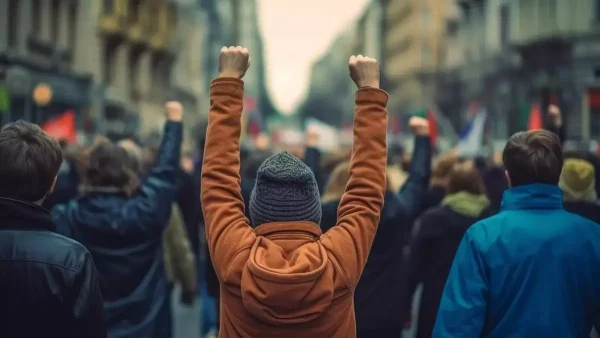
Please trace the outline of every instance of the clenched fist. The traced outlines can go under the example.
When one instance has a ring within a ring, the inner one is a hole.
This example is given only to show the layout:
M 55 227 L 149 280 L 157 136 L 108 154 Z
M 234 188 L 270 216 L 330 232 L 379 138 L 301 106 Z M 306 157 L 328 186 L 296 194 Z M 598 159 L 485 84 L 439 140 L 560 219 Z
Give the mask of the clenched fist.
M 379 67 L 377 61 L 378 60 L 360 55 L 356 56 L 351 56 L 349 60 L 349 65 L 350 75 L 352 79 L 356 84 L 358 88 L 369 87 L 379 88 L 380 78 Z
M 165 108 L 167 119 L 167 120 L 171 121 L 178 122 L 182 121 L 183 117 L 183 109 L 182 104 L 176 101 L 170 101 L 165 104 Z
M 245 74 L 251 63 L 249 53 L 247 49 L 239 46 L 235 47 L 231 46 L 232 47 L 223 47 L 220 52 L 219 63 L 219 77 L 233 77 L 241 79 Z
M 415 135 L 422 136 L 429 136 L 430 132 L 430 128 L 428 119 L 414 116 L 416 117 L 412 117 L 409 121 L 409 125 L 411 129 L 411 130 Z
M 548 115 L 551 122 L 555 127 L 561 127 L 562 125 L 562 115 L 559 107 L 553 104 L 551 104 L 548 108 Z

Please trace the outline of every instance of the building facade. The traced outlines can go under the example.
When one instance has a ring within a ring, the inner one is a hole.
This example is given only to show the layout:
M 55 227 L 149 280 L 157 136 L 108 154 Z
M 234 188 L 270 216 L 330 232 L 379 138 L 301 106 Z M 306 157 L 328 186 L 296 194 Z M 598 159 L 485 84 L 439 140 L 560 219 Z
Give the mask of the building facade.
M 205 17 L 197 2 L 180 0 L 116 0 L 94 1 L 60 0 L 9 0 L 0 2 L 0 46 L 4 84 L 0 86 L 9 95 L 11 108 L 10 117 L 3 115 L 6 121 L 21 117 L 40 123 L 52 116 L 67 110 L 74 110 L 80 127 L 116 138 L 154 133 L 164 119 L 163 102 L 172 99 L 182 101 L 192 117 L 201 117 L 203 97 L 206 90 L 197 80 L 203 77 L 203 63 L 202 45 L 205 40 Z M 32 98 L 35 90 L 40 83 L 50 88 L 52 98 L 48 104 L 38 105 Z M 7 96 L 0 91 L 0 97 Z
M 435 94 L 433 75 L 438 71 L 442 63 L 446 21 L 451 8 L 449 0 L 388 0 L 384 6 L 383 45 L 384 61 L 383 73 L 385 80 L 385 89 L 390 92 L 391 100 L 389 104 L 390 110 L 398 114 L 412 112 L 422 107 L 428 107 L 434 104 L 432 98 Z
M 78 118 L 80 128 L 84 128 L 90 102 L 91 74 L 80 70 L 75 66 L 78 39 L 77 32 L 80 4 L 76 1 L 5 0 L 0 2 L 0 109 L 2 124 L 19 119 L 24 119 L 38 123 L 42 123 L 63 112 L 72 111 Z

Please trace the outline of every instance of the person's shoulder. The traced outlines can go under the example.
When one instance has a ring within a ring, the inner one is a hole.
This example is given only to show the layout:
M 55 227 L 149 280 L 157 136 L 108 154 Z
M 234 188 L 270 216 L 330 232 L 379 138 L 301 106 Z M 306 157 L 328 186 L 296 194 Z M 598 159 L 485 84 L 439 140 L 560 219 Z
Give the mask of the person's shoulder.
M 89 262 L 91 255 L 87 248 L 77 241 L 54 232 L 48 231 L 31 231 L 23 237 L 23 243 L 27 249 L 27 256 L 25 260 L 30 260 L 39 263 L 46 264 L 76 272 L 81 270 Z

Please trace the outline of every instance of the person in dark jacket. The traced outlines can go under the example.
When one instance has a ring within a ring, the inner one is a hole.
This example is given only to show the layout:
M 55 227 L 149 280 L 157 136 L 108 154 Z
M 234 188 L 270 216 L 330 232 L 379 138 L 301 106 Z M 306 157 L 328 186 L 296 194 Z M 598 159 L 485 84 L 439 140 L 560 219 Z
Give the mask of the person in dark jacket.
M 45 337 L 102 338 L 106 336 L 101 294 L 95 265 L 91 255 L 85 247 L 79 243 L 56 233 L 56 226 L 47 210 L 41 207 L 47 195 L 54 189 L 62 158 L 61 150 L 56 142 L 36 125 L 19 121 L 4 127 L 0 133 L 0 220 L 0 336 L 30 338 Z
M 55 207 L 53 213 L 59 232 L 84 244 L 91 253 L 98 268 L 100 284 L 104 300 L 104 306 L 109 338 L 149 338 L 170 336 L 170 319 L 164 302 L 169 302 L 167 291 L 168 283 L 165 272 L 162 248 L 163 234 L 171 215 L 172 206 L 176 198 L 176 189 L 182 134 L 182 108 L 178 102 L 170 102 L 166 104 L 167 116 L 162 143 L 159 151 L 157 163 L 140 186 L 137 181 L 139 177 L 134 173 L 126 149 L 111 143 L 101 143 L 91 150 L 84 196 L 67 204 Z
M 593 165 L 585 160 L 577 159 L 567 159 L 564 163 L 559 183 L 559 186 L 563 192 L 563 205 L 566 210 L 580 215 L 600 224 L 600 202 L 597 194 L 595 190 L 595 169 Z
M 449 175 L 446 190 L 446 195 L 439 206 L 428 209 L 417 221 L 415 227 L 415 235 L 410 247 L 409 270 L 409 290 L 406 308 L 410 308 L 412 301 L 412 296 L 418 284 L 423 282 L 423 287 L 420 302 L 416 338 L 427 338 L 431 337 L 440 300 L 453 260 L 455 253 L 464 234 L 471 225 L 483 217 L 489 203 L 480 174 L 471 161 L 467 161 L 454 166 Z
M 446 190 L 446 184 L 449 172 L 455 164 L 459 162 L 459 157 L 457 153 L 453 151 L 450 151 L 439 156 L 434 160 L 431 180 L 429 189 L 425 193 L 420 209 L 419 215 L 420 214 L 428 209 L 439 205 L 445 196 Z
M 600 227 L 590 220 L 564 210 L 562 192 L 558 186 L 563 164 L 563 153 L 559 138 L 554 133 L 544 130 L 515 133 L 508 141 L 502 154 L 510 187 L 504 194 L 500 213 L 473 224 L 465 233 L 458 248 L 441 300 L 432 337 L 585 337 L 589 335 L 600 307 Z
M 429 125 L 425 119 L 413 117 L 410 122 L 412 129 L 416 136 L 409 177 L 402 187 L 399 193 L 387 189 L 384 199 L 384 204 L 378 229 L 366 265 L 359 283 L 355 291 L 354 300 L 356 316 L 357 337 L 399 337 L 403 328 L 403 324 L 400 319 L 399 311 L 403 304 L 402 298 L 404 295 L 402 286 L 405 266 L 404 261 L 403 248 L 411 231 L 414 218 L 419 210 L 424 194 L 428 187 L 431 167 L 431 148 L 429 138 Z M 322 206 L 321 228 L 326 231 L 335 226 L 337 219 L 337 211 L 340 199 L 331 200 L 326 189 Z M 348 162 L 335 169 L 331 177 L 332 182 L 343 189 L 345 185 L 343 179 L 338 179 L 338 174 L 347 175 L 348 169 Z

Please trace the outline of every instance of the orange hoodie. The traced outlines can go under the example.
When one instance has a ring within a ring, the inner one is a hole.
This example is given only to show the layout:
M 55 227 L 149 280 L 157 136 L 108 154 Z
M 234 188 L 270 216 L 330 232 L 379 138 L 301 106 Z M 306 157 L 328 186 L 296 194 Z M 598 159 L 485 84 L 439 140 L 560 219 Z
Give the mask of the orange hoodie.
M 357 91 L 356 98 L 354 149 L 350 166 L 351 176 L 339 207 L 337 225 L 323 235 L 319 226 L 310 222 L 289 222 L 264 224 L 253 230 L 244 214 L 244 206 L 240 190 L 240 173 L 239 144 L 243 95 L 243 81 L 232 78 L 217 78 L 212 82 L 210 95 L 211 104 L 202 175 L 202 203 L 206 226 L 206 233 L 211 258 L 221 285 L 221 312 L 220 337 L 314 337 L 356 337 L 353 295 L 368 257 L 377 228 L 384 199 L 386 164 L 387 94 L 380 89 L 366 88 Z

